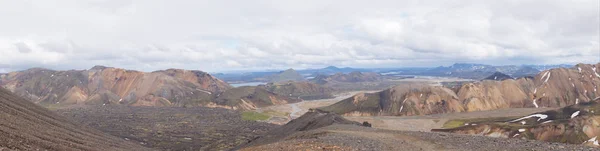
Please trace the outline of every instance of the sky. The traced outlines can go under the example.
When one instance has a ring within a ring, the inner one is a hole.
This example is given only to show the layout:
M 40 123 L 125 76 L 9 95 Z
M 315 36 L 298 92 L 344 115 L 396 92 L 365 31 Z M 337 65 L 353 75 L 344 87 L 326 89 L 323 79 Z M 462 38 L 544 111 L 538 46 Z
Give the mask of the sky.
M 214 72 L 241 70 L 258 70 L 318 68 L 329 66 L 379 68 L 447 66 L 457 62 L 490 64 L 495 65 L 600 63 L 600 0 L 383 0 L 174 0 L 0 0 L 0 73 L 40 67 L 58 70 L 87 69 L 99 65 L 146 71 L 176 68 Z

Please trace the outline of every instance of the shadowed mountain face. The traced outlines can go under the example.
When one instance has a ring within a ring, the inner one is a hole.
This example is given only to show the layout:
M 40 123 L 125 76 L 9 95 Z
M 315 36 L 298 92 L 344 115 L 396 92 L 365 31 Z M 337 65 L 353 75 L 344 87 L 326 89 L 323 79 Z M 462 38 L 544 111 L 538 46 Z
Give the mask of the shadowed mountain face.
M 87 128 L 74 124 L 53 112 L 34 104 L 0 87 L 0 150 L 8 149 L 21 150 L 149 150 L 128 141 L 101 133 L 99 131 Z
M 508 79 L 514 79 L 511 76 L 504 74 L 500 72 L 495 72 L 495 73 L 491 75 L 486 78 L 483 79 L 486 80 L 493 80 L 500 81 Z
M 28 98 L 37 103 L 47 106 L 57 106 L 80 104 L 94 104 L 98 105 L 111 104 L 120 104 L 138 106 L 181 106 L 189 104 L 205 104 L 211 100 L 213 93 L 219 93 L 231 88 L 228 84 L 204 72 L 173 69 L 150 72 L 146 72 L 134 71 L 107 67 L 97 66 L 87 70 L 80 70 L 58 71 L 36 68 L 18 72 L 13 72 L 0 76 L 0 85 L 21 96 Z
M 572 68 L 561 68 L 544 71 L 532 78 L 520 78 L 515 80 L 511 79 L 500 81 L 485 80 L 478 82 L 463 84 L 457 91 L 453 91 L 447 88 L 416 85 L 404 85 L 395 87 L 381 92 L 369 94 L 360 94 L 324 108 L 323 110 L 333 111 L 340 114 L 360 116 L 365 115 L 393 115 L 397 116 L 410 115 L 421 115 L 454 112 L 476 111 L 491 110 L 503 108 L 544 107 L 562 107 L 592 100 L 600 95 L 597 89 L 600 85 L 600 75 L 596 69 L 600 64 L 591 65 L 587 64 L 579 64 Z
M 455 128 L 447 129 L 435 129 L 431 131 L 480 135 L 495 137 L 508 138 L 533 139 L 538 140 L 576 144 L 585 144 L 594 146 L 598 146 L 598 137 L 600 134 L 600 102 L 600 98 L 594 101 L 588 102 L 584 102 L 555 110 L 537 113 L 521 117 L 509 118 L 502 120 L 498 120 L 490 119 L 473 122 L 464 123 L 464 125 Z

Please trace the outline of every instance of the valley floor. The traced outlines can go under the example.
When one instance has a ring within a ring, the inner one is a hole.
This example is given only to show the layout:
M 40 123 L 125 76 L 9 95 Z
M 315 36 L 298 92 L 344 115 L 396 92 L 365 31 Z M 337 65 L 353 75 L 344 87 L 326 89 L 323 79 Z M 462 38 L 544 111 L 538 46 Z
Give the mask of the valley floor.
M 89 127 L 94 128 L 127 141 L 137 143 L 147 147 L 162 150 L 227 150 L 233 148 L 259 136 L 276 127 L 276 125 L 267 123 L 242 120 L 239 112 L 227 109 L 198 107 L 191 108 L 171 107 L 136 107 L 114 106 L 107 105 L 102 107 L 90 107 L 63 109 L 57 110 L 58 113 L 70 119 Z
M 575 145 L 559 143 L 553 143 L 530 140 L 510 139 L 495 138 L 478 136 L 428 132 L 395 131 L 364 127 L 352 125 L 339 125 L 337 124 L 310 131 L 300 132 L 287 137 L 281 141 L 275 143 L 264 145 L 245 148 L 241 150 L 248 151 L 281 150 L 348 150 L 346 151 L 361 150 L 394 151 L 403 150 L 409 151 L 416 150 L 444 150 L 467 151 L 474 150 L 478 151 L 485 150 L 559 150 L 596 150 L 596 148 L 587 147 L 582 145 Z

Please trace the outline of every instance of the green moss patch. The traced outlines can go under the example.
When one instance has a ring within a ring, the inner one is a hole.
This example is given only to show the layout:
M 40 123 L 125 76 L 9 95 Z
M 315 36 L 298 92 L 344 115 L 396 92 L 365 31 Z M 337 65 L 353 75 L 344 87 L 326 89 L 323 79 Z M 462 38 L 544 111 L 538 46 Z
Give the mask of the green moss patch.
M 265 114 L 252 111 L 245 111 L 247 112 L 242 112 L 242 116 L 241 114 L 243 120 L 253 121 L 257 121 L 266 120 L 270 118 L 270 116 Z

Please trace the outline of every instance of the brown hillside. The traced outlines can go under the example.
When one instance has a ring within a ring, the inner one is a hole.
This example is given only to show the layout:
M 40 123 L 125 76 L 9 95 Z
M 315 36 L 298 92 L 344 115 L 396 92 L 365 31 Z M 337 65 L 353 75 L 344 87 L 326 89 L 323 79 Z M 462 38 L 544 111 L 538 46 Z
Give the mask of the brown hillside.
M 0 87 L 0 150 L 6 149 L 23 150 L 150 150 L 122 139 L 107 135 L 95 130 L 77 125 L 50 111 L 21 98 Z

